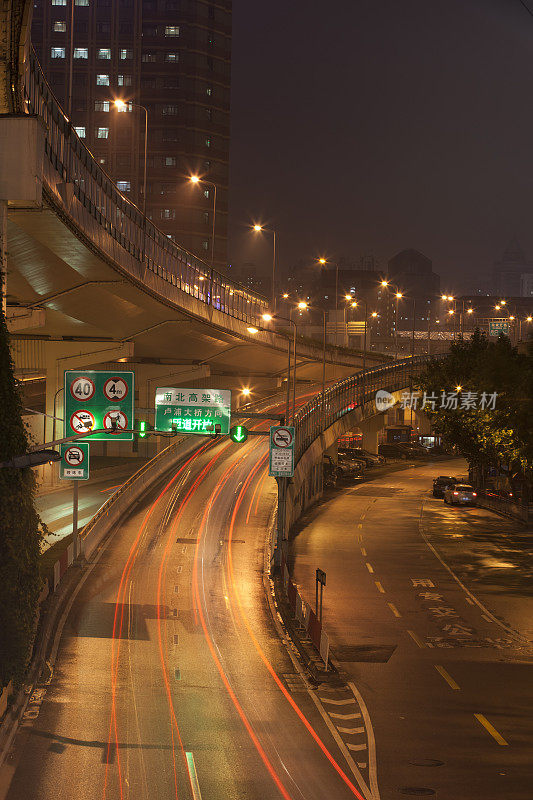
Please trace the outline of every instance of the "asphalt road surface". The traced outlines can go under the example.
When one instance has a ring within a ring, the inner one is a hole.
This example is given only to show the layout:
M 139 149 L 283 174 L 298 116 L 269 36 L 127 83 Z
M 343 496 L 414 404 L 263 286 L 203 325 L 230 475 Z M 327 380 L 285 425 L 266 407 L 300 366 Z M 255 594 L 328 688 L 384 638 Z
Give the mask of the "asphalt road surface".
M 0 796 L 13 800 L 101 800 L 130 799 L 231 800 L 308 800 L 370 798 L 367 761 L 345 760 L 330 712 L 350 712 L 356 702 L 349 692 L 333 685 L 308 686 L 279 631 L 264 589 L 265 537 L 272 519 L 276 483 L 266 476 L 266 438 L 254 437 L 241 446 L 227 441 L 209 445 L 172 472 L 115 532 L 75 599 L 65 625 L 52 680 L 35 691 L 6 766 L 0 774 Z
M 331 495 L 310 516 L 293 544 L 294 576 L 308 602 L 315 603 L 315 568 L 327 571 L 323 618 L 333 651 L 347 679 L 359 689 L 368 707 L 376 741 L 378 782 L 382 798 L 425 796 L 448 800 L 530 800 L 533 796 L 533 638 L 532 531 L 480 508 L 450 507 L 431 495 L 431 481 L 436 474 L 464 474 L 465 462 L 451 461 L 409 468 Z

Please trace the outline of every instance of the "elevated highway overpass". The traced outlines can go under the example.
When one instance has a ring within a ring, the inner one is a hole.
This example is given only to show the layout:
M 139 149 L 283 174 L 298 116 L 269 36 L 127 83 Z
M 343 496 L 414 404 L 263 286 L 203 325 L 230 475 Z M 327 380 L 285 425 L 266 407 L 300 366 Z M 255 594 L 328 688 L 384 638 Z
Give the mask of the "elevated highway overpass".
M 63 369 L 114 363 L 135 369 L 141 407 L 152 405 L 150 395 L 157 381 L 204 382 L 236 388 L 249 384 L 259 393 L 278 388 L 286 370 L 289 335 L 269 328 L 261 318 L 269 310 L 267 302 L 171 241 L 117 188 L 78 137 L 50 89 L 29 44 L 30 1 L 4 0 L 0 8 L 0 206 L 3 220 L 0 230 L 3 272 L 7 279 L 7 320 L 12 333 L 14 358 L 18 375 L 33 389 L 32 400 L 50 415 L 44 420 L 45 436 L 51 435 L 54 398 L 61 386 Z M 312 381 L 322 379 L 322 344 L 299 341 L 297 348 L 298 379 Z M 329 381 L 354 373 L 362 366 L 362 354 L 328 346 L 326 354 L 326 376 Z M 380 354 L 367 353 L 367 365 L 385 360 Z

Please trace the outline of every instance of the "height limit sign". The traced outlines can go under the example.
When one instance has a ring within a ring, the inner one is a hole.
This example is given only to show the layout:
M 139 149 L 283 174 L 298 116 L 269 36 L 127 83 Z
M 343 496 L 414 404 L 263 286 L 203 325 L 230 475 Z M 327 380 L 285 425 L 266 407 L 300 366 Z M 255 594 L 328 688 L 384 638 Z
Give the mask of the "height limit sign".
M 295 428 L 292 426 L 272 426 L 270 429 L 270 450 L 269 475 L 273 477 L 292 477 L 294 473 L 294 462 Z

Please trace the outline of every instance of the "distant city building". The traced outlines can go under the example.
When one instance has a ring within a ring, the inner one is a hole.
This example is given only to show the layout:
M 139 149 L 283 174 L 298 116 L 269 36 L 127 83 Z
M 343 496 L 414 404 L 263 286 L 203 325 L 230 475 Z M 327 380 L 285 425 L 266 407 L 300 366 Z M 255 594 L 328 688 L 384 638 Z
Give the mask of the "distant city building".
M 219 0 L 216 4 L 199 0 L 57 0 L 34 0 L 32 40 L 44 71 L 59 102 L 68 114 L 71 95 L 72 123 L 78 135 L 124 194 L 142 207 L 144 152 L 144 112 L 130 103 L 144 105 L 148 111 L 147 214 L 158 227 L 181 246 L 209 261 L 213 220 L 213 187 L 206 184 L 191 185 L 187 177 L 194 173 L 217 186 L 216 211 L 215 264 L 226 264 L 227 238 L 231 40 L 231 0 Z M 126 113 L 117 113 L 113 102 L 116 97 L 127 103 Z M 70 52 L 71 1 L 74 14 L 73 48 Z
M 527 287 L 531 286 L 531 281 L 533 277 L 533 262 L 527 260 L 523 250 L 517 240 L 513 239 L 508 246 L 499 260 L 495 262 L 493 270 L 493 291 L 495 295 L 499 295 L 503 298 L 507 297 L 528 296 Z
M 387 276 L 391 290 L 396 291 L 396 287 L 403 296 L 398 302 L 398 330 L 424 330 L 431 321 L 428 317 L 434 319 L 437 308 L 437 303 L 440 293 L 440 277 L 433 271 L 431 259 L 414 249 L 406 249 L 397 254 L 389 260 Z

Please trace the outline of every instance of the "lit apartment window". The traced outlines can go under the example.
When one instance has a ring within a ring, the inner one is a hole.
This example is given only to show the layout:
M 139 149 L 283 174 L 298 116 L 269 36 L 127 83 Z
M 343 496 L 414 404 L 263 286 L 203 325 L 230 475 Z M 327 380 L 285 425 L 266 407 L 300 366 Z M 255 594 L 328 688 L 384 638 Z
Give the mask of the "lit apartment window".
M 60 59 L 65 58 L 65 48 L 63 47 L 52 47 L 51 50 L 51 58 L 54 59 Z
M 210 138 L 206 138 L 205 141 L 205 145 L 206 147 L 210 147 L 211 145 L 211 140 Z
M 204 189 L 203 192 L 205 198 L 208 199 L 209 199 L 210 194 L 210 190 L 208 189 Z
M 119 190 L 123 192 L 129 192 L 131 188 L 131 184 L 130 181 L 117 181 L 116 185 Z
M 124 113 L 131 112 L 132 110 L 132 105 L 131 101 L 128 101 L 116 109 L 118 113 Z
M 206 240 L 205 239 L 202 243 L 202 248 L 206 251 L 207 251 L 209 246 L 209 242 Z
M 74 49 L 74 59 L 88 59 L 88 48 L 77 47 L 75 48 Z
M 118 75 L 118 86 L 131 86 L 132 84 L 132 76 L 130 75 Z
M 179 61 L 179 53 L 175 52 L 167 52 L 165 55 L 165 62 L 169 62 L 174 63 Z
M 53 31 L 56 32 L 66 32 L 66 22 L 56 21 L 54 22 Z
M 165 167 L 166 166 L 176 166 L 177 161 L 175 156 L 166 156 L 164 160 Z
M 52 0 L 52 6 L 66 6 L 67 3 L 66 0 Z
M 157 59 L 156 58 L 156 54 L 154 53 L 143 53 L 142 56 L 142 62 L 147 63 L 155 63 Z
M 111 49 L 107 48 L 99 48 L 97 58 L 107 60 L 111 59 Z
M 89 0 L 75 0 L 75 5 L 78 6 L 84 6 L 88 7 L 89 5 Z
M 96 85 L 101 86 L 109 86 L 110 84 L 110 76 L 105 74 L 97 74 L 96 79 Z
M 171 219 L 175 219 L 175 210 L 173 209 L 161 209 L 160 213 L 161 219 L 169 220 Z
M 170 25 L 165 27 L 165 36 L 172 37 L 176 37 L 180 35 L 180 28 L 181 27 L 177 26 Z
M 94 104 L 94 110 L 96 111 L 105 112 L 109 112 L 110 108 L 110 101 L 108 100 L 96 100 Z
M 206 90 L 206 95 L 210 97 L 211 97 L 213 92 L 212 87 L 207 87 Z
M 108 139 L 109 135 L 109 128 L 107 127 L 98 127 L 97 130 L 97 138 L 100 139 Z
M 162 111 L 163 115 L 177 115 L 178 113 L 178 107 L 179 106 L 171 104 L 173 105 L 167 105 L 163 106 Z
M 84 126 L 79 126 L 81 127 L 75 127 L 74 129 L 79 138 L 85 138 L 86 134 L 86 130 Z
M 125 60 L 132 59 L 133 57 L 133 50 L 131 49 L 121 49 L 120 52 L 120 58 L 121 60 Z

